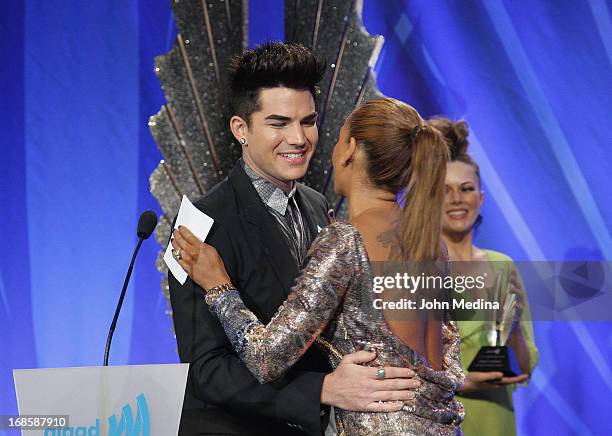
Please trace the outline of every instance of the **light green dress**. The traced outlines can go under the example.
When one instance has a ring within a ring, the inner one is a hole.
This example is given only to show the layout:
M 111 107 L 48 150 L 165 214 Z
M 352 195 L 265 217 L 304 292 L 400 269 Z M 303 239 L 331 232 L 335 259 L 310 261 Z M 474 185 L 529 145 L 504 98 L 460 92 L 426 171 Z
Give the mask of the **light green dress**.
M 477 435 L 495 436 L 500 435 L 516 435 L 516 430 L 513 400 L 512 395 L 514 388 L 509 386 L 492 390 L 472 392 L 468 394 L 463 394 L 458 398 L 465 408 L 465 419 L 461 426 L 466 436 Z M 461 340 L 461 362 L 466 375 L 468 367 L 482 346 L 489 345 L 487 341 L 484 321 L 458 321 Z M 527 300 L 525 297 L 521 325 L 528 348 L 530 359 L 530 367 L 532 371 L 538 360 L 538 351 L 535 345 L 530 313 Z M 511 270 L 516 268 L 511 258 L 501 253 L 490 250 L 485 250 L 494 272 L 504 271 L 504 277 L 510 277 Z M 521 292 L 524 292 L 524 287 L 519 273 Z

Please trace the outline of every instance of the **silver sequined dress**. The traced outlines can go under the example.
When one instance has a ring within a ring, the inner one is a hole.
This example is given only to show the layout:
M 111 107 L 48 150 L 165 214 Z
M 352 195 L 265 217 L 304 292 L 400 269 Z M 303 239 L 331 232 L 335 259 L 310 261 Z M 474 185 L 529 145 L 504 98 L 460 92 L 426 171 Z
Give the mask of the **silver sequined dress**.
M 276 379 L 289 369 L 315 341 L 327 351 L 334 368 L 338 365 L 342 356 L 354 352 L 359 342 L 366 342 L 384 350 L 372 364 L 413 368 L 421 385 L 417 391 L 416 399 L 402 411 L 390 413 L 359 413 L 336 409 L 336 415 L 339 432 L 348 435 L 450 435 L 461 434 L 458 426 L 463 418 L 463 406 L 454 398 L 454 391 L 463 383 L 464 377 L 460 364 L 458 329 L 453 321 L 443 322 L 443 370 L 436 371 L 427 364 L 425 358 L 400 341 L 392 332 L 381 311 L 374 308 L 373 278 L 365 247 L 357 229 L 352 224 L 336 222 L 323 229 L 310 248 L 306 265 L 287 299 L 270 322 L 265 326 L 245 307 L 237 290 L 222 293 L 209 308 L 220 320 L 228 337 L 242 360 L 261 383 Z

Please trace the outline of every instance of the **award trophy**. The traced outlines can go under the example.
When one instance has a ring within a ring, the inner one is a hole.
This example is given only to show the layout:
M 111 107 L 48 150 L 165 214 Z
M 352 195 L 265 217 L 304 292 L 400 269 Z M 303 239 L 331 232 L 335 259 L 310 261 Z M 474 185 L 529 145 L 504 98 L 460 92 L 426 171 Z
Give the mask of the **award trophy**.
M 516 293 L 508 291 L 504 293 L 503 304 L 500 309 L 495 310 L 494 321 L 486 323 L 487 329 L 487 339 L 490 345 L 481 347 L 481 348 L 469 366 L 467 371 L 490 372 L 502 372 L 505 377 L 513 377 L 520 373 L 517 363 L 511 348 L 506 345 L 516 321 Z M 496 281 L 491 293 L 492 301 L 500 302 L 505 281 L 507 286 L 509 286 L 509 282 L 504 280 L 503 273 L 497 273 Z

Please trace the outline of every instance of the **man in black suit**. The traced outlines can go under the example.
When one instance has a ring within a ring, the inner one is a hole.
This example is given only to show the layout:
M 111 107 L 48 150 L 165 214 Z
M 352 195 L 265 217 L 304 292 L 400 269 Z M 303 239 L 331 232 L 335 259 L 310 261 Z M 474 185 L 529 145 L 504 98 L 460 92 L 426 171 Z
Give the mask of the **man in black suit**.
M 234 284 L 240 291 L 245 304 L 264 322 L 268 322 L 285 299 L 304 261 L 308 248 L 321 228 L 328 224 L 328 205 L 323 195 L 295 181 L 304 176 L 318 140 L 314 100 L 316 87 L 323 73 L 323 65 L 307 48 L 294 44 L 272 43 L 247 51 L 233 61 L 231 68 L 231 98 L 233 115 L 230 121 L 231 132 L 242 146 L 243 155 L 228 177 L 194 204 L 215 221 L 206 242 L 216 247 Z M 360 364 L 372 359 L 360 352 L 347 356 L 333 373 L 321 349 L 314 345 L 286 375 L 272 383 L 260 384 L 238 358 L 218 321 L 209 311 L 204 301 L 203 290 L 188 279 L 183 286 L 170 274 L 170 294 L 179 354 L 182 362 L 190 363 L 189 373 L 180 430 L 181 435 L 211 434 L 258 435 L 323 434 L 329 421 L 329 405 L 359 411 L 376 400 L 404 400 L 410 383 L 407 379 L 376 380 L 364 376 Z

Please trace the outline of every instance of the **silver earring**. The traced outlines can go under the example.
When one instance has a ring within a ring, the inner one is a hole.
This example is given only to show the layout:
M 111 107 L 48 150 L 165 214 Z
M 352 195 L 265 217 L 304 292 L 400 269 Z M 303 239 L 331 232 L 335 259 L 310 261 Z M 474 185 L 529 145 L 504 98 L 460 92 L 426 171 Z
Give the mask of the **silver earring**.
M 239 142 L 243 145 L 245 145 L 247 142 L 248 141 L 244 138 L 240 138 Z

